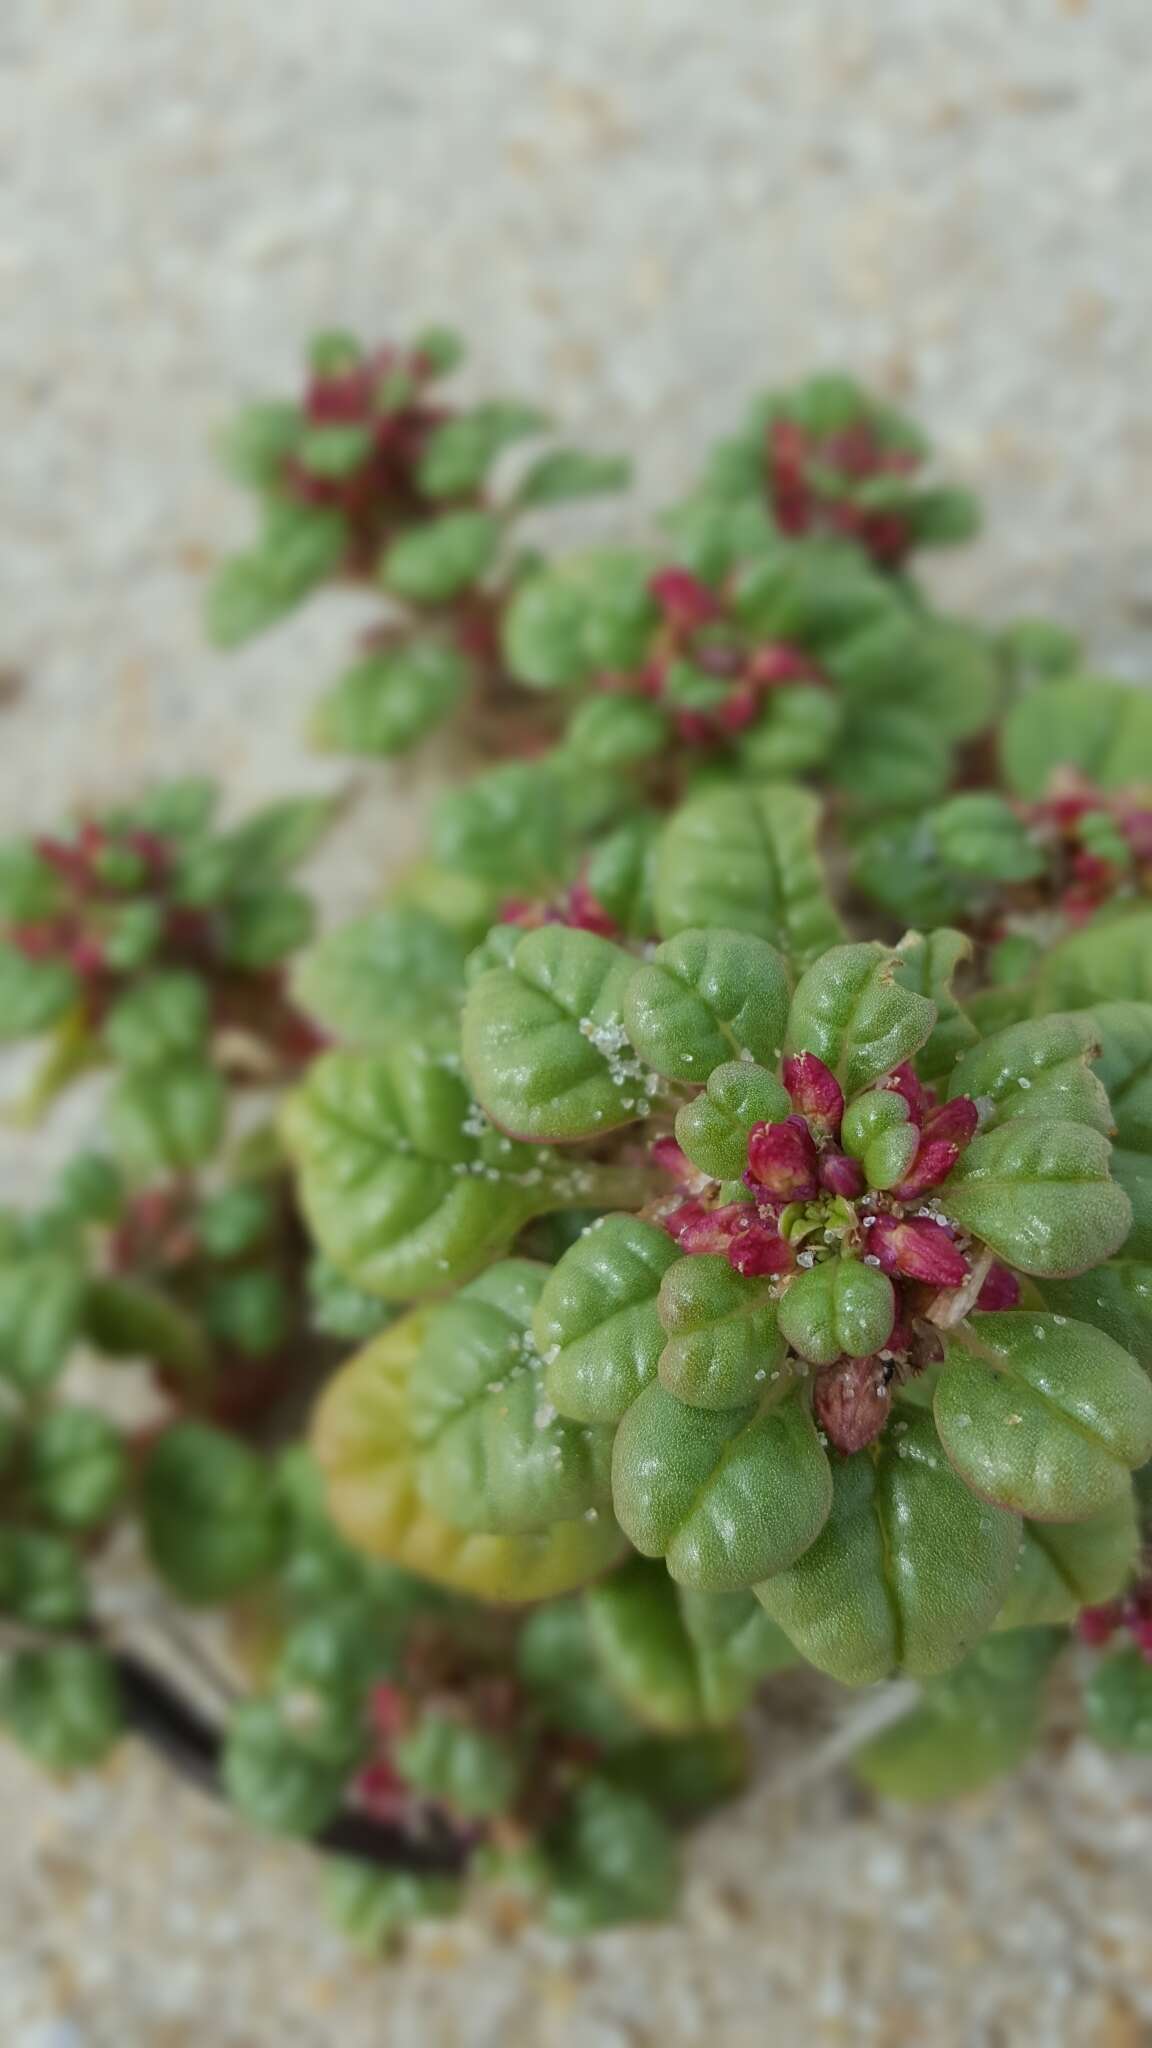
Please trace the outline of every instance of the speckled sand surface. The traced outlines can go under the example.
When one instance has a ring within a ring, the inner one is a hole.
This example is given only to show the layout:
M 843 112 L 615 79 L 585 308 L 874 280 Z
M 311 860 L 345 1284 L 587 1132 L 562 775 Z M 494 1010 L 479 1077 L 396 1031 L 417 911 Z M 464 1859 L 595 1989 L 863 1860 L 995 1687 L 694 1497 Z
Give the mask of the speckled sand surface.
M 245 522 L 204 452 L 210 428 L 236 396 L 290 375 L 300 335 L 335 318 L 374 333 L 455 317 L 475 335 L 475 381 L 550 397 L 578 430 L 638 452 L 645 498 L 675 486 L 748 388 L 819 362 L 846 362 L 912 401 L 989 503 L 989 535 L 944 577 L 955 598 L 1006 611 L 1048 607 L 1087 627 L 1101 656 L 1137 672 L 1150 658 L 1152 26 L 1146 0 L 559 0 L 6 0 L 0 11 L 3 555 L 0 662 L 23 686 L 0 718 L 0 800 L 6 825 L 47 820 L 63 799 L 106 795 L 158 765 L 215 768 L 238 799 L 327 778 L 297 744 L 302 708 L 346 643 L 349 607 L 335 604 L 227 661 L 201 648 L 196 614 L 205 567 Z M 308 1859 L 253 1843 L 130 1751 L 103 1780 L 55 1790 L 0 1752 L 0 2041 L 4 2048 L 553 2048 L 901 2042 L 952 2048 L 1127 2048 L 1152 2041 L 1152 1777 L 1071 1747 L 1006 1790 L 942 1817 L 859 1811 L 838 1782 L 792 1805 L 763 1795 L 692 1845 L 687 1903 L 676 1927 L 605 1937 L 574 1952 L 534 1934 L 506 1943 L 476 1923 L 424 1938 L 397 1966 L 352 1965 L 315 1915 Z M 360 901 L 415 830 L 423 789 L 377 777 L 324 865 L 331 900 Z M 26 1158 L 5 1139 L 4 1179 L 19 1180 Z

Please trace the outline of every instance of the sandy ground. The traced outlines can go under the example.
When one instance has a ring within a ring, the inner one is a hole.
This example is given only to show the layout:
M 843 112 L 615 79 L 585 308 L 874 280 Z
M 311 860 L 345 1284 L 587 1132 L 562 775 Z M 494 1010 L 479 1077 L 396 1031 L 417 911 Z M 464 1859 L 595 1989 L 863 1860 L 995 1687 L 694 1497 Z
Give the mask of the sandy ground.
M 987 537 L 941 573 L 944 589 L 1001 614 L 1047 608 L 1085 628 L 1102 664 L 1149 665 L 1152 406 L 1148 378 L 1151 17 L 1145 0 L 822 0 L 582 0 L 340 0 L 8 0 L 0 13 L 0 400 L 4 478 L 0 663 L 15 691 L 0 717 L 0 806 L 5 828 L 49 820 L 66 800 L 110 795 L 156 768 L 213 768 L 237 801 L 334 779 L 299 743 L 304 707 L 346 648 L 351 607 L 336 600 L 228 659 L 204 651 L 197 616 L 207 567 L 245 532 L 245 511 L 206 454 L 213 426 L 237 398 L 290 379 L 301 336 L 336 321 L 381 335 L 448 318 L 474 336 L 473 387 L 542 395 L 589 441 L 636 452 L 645 504 L 678 487 L 745 392 L 818 363 L 845 363 L 915 405 L 990 509 Z M 565 1949 L 535 1934 L 507 1944 L 479 1923 L 424 1937 L 397 1966 L 351 1965 L 316 1916 L 308 1858 L 255 1844 L 129 1751 L 105 1779 L 56 1790 L 1 1752 L 0 2037 L 6 2048 L 362 2048 L 623 2048 L 623 2044 L 918 2043 L 940 2048 L 1133 2048 L 1152 2041 L 1152 1780 L 1074 1747 L 1009 1790 L 942 1817 L 861 1812 L 835 1783 L 797 1805 L 762 1797 L 694 1843 L 684 1916 L 676 1926 Z M 364 901 L 417 830 L 428 779 L 378 774 L 323 865 L 331 901 Z M 25 1156 L 6 1140 L 5 1177 L 22 1176 Z

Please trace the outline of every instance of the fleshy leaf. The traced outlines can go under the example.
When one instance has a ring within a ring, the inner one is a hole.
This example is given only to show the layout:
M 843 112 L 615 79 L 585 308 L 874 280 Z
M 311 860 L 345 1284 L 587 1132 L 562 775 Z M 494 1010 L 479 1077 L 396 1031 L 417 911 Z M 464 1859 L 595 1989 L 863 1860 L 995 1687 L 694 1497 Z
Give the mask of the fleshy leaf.
M 822 1535 L 790 1568 L 755 1588 L 769 1615 L 783 1628 L 803 1656 L 818 1669 L 848 1685 L 871 1684 L 900 1670 L 916 1677 L 936 1676 L 956 1665 L 988 1629 L 1008 1590 L 1020 1541 L 1020 1523 L 1014 1515 L 979 1501 L 950 1469 L 929 1417 L 913 1416 L 902 1433 L 890 1428 L 873 1455 L 861 1454 L 833 1460 L 834 1503 Z
M 702 1255 L 679 1259 L 669 1266 L 660 1288 L 659 1315 L 668 1339 L 659 1360 L 659 1376 L 667 1390 L 689 1406 L 729 1410 L 755 1401 L 779 1381 L 785 1345 L 777 1323 L 777 1310 L 769 1285 L 737 1274 L 722 1256 Z
M 935 1197 L 946 1215 L 989 1245 L 1002 1261 L 1026 1273 L 1057 1277 L 1079 1273 L 1103 1262 L 1125 1242 L 1132 1222 L 1128 1197 L 1110 1175 L 1110 1145 L 1102 1134 L 1084 1125 L 1063 1120 L 1022 1117 L 974 1138 Z
M 633 974 L 625 999 L 625 1021 L 631 1042 L 648 1065 L 670 1078 L 703 1084 L 714 1067 L 724 1062 L 748 1058 L 770 1067 L 779 1061 L 791 992 L 785 963 L 774 948 L 750 933 L 686 930 L 664 943 Z
M 70 1008 L 79 993 L 76 978 L 66 964 L 48 959 L 31 959 L 13 945 L 0 942 L 0 1042 L 17 1040 L 38 1034 L 61 1019 Z
M 1133 1489 L 1131 1485 L 1111 1506 L 1080 1522 L 1069 1524 L 1026 1522 L 1015 1575 L 995 1625 L 998 1630 L 1061 1624 L 1073 1620 L 1081 1607 L 1105 1603 L 1121 1592 L 1135 1566 L 1141 1542 Z
M 633 962 L 619 948 L 591 933 L 549 925 L 523 935 L 507 967 L 491 969 L 471 985 L 463 1014 L 464 1059 L 482 1106 L 500 1128 L 527 1139 L 571 1140 L 598 1135 L 644 1116 L 649 1102 L 643 1070 L 627 1040 L 622 1011 Z
M 617 1422 L 655 1373 L 665 1338 L 656 1303 L 663 1275 L 679 1259 L 676 1247 L 666 1232 L 633 1216 L 609 1215 L 584 1232 L 562 1257 L 546 1279 L 532 1319 L 536 1343 L 547 1364 L 545 1383 L 548 1396 L 560 1413 L 583 1422 Z
M 619 1425 L 613 1459 L 613 1491 L 617 1517 L 635 1547 L 648 1557 L 664 1557 L 672 1578 L 700 1591 L 736 1591 L 788 1565 L 813 1543 L 827 1516 L 831 1497 L 830 1472 L 807 1409 L 797 1398 L 723 1411 L 693 1408 L 678 1400 L 657 1379 L 645 1389 Z
M 953 1672 L 928 1684 L 910 1714 L 872 1740 L 852 1758 L 854 1772 L 875 1792 L 890 1798 L 928 1801 L 967 1794 L 1017 1767 L 1027 1755 L 1039 1733 L 1046 1675 L 1061 1643 L 1055 1631 L 1022 1629 L 982 1643 Z
M 401 753 L 447 717 L 461 699 L 467 684 L 467 669 L 459 653 L 430 639 L 367 653 L 342 674 L 317 705 L 313 721 L 313 741 L 322 748 L 355 755 L 384 756 Z
M 1093 1736 L 1106 1748 L 1152 1755 L 1152 1669 L 1140 1650 L 1134 1646 L 1103 1657 L 1085 1688 L 1085 1707 L 1088 1726 Z
M 496 1263 L 449 1302 L 431 1309 L 409 1383 L 409 1428 L 417 1453 L 420 1491 L 433 1509 L 456 1527 L 472 1532 L 514 1535 L 548 1528 L 551 1524 L 610 1507 L 611 1432 L 560 1419 L 544 1395 L 540 1362 L 529 1329 L 547 1269 L 523 1259 Z
M 455 1066 L 429 1046 L 403 1043 L 390 1054 L 335 1053 L 316 1061 L 286 1110 L 285 1136 L 298 1170 L 302 1203 L 317 1243 L 335 1267 L 366 1292 L 394 1301 L 440 1291 L 465 1278 L 504 1249 L 527 1220 L 552 1206 L 544 1172 L 534 1154 L 497 1137 L 479 1120 L 468 1089 Z
M 897 947 L 896 980 L 935 1003 L 937 1016 L 932 1034 L 917 1056 L 918 1070 L 926 1080 L 933 1081 L 950 1071 L 955 1060 L 978 1040 L 977 1028 L 954 994 L 953 982 L 958 969 L 972 957 L 972 941 L 963 933 L 946 927 L 926 933 L 908 932 Z
M 331 1380 L 314 1414 L 312 1444 L 326 1480 L 328 1503 L 335 1524 L 354 1547 L 463 1593 L 498 1602 L 533 1602 L 564 1593 L 594 1578 L 618 1558 L 624 1543 L 610 1515 L 559 1523 L 546 1531 L 510 1537 L 462 1533 L 437 1515 L 421 1498 L 407 1412 L 409 1373 L 422 1345 L 427 1311 L 402 1317 Z
M 230 1598 L 272 1570 L 281 1555 L 285 1528 L 269 1463 L 223 1431 L 198 1422 L 181 1422 L 168 1429 L 151 1451 L 141 1479 L 140 1508 L 149 1555 L 157 1571 L 183 1601 L 215 1604 Z
M 440 1018 L 451 1014 L 463 993 L 465 946 L 443 921 L 415 907 L 395 906 L 375 909 L 325 935 L 293 965 L 293 991 L 301 1006 L 329 1030 L 357 1047 L 386 1049 L 400 1032 L 427 1017 Z
M 537 689 L 565 688 L 601 673 L 629 673 L 643 660 L 658 614 L 648 590 L 648 566 L 638 555 L 594 552 L 528 578 L 514 595 L 504 617 L 504 654 L 514 677 Z
M 545 1838 L 544 1847 L 550 1868 L 549 1920 L 555 1931 L 566 1936 L 583 1935 L 617 1922 L 663 1918 L 671 1909 L 679 1880 L 675 1837 L 652 1805 L 634 1792 L 597 1775 L 584 1778 L 566 1805 L 561 1820 Z
M 1034 985 L 1034 1007 L 1037 1013 L 1094 1006 L 1105 1001 L 1152 1002 L 1152 911 L 1140 909 L 1096 920 L 1054 946 L 1042 960 Z
M 779 1303 L 779 1327 L 784 1338 L 801 1357 L 816 1365 L 829 1365 L 842 1356 L 868 1357 L 880 1349 L 891 1336 L 895 1319 L 895 1294 L 889 1277 L 859 1260 L 851 1257 L 829 1259 L 793 1276 Z
M 951 1346 L 933 1401 L 937 1425 L 946 1453 L 966 1483 L 983 1497 L 1039 1521 L 1077 1521 L 1099 1512 L 1129 1492 L 1129 1473 L 1152 1456 L 1152 1383 L 1133 1358 L 1098 1329 L 1032 1310 L 973 1315 L 967 1337 Z
M 834 947 L 808 969 L 797 986 L 789 1016 L 785 1050 L 792 1054 L 808 1051 L 816 1054 L 837 1076 L 849 1096 L 911 1057 L 927 1042 L 937 1022 L 934 1002 L 904 985 L 899 976 L 900 956 L 877 944 L 865 943 Z
M 608 1683 L 642 1723 L 670 1735 L 712 1725 L 724 1726 L 748 1704 L 759 1679 L 787 1659 L 788 1652 L 751 1593 L 695 1595 L 677 1587 L 662 1566 L 636 1557 L 585 1594 L 584 1601 L 592 1641 Z
M 689 800 L 670 820 L 658 850 L 654 898 L 659 929 L 666 938 L 691 927 L 717 927 L 757 934 L 803 966 L 842 937 L 840 922 L 832 906 L 816 843 L 821 809 L 815 797 L 786 783 L 710 790 Z
M 708 1078 L 706 1091 L 678 1110 L 675 1126 L 677 1141 L 694 1165 L 717 1180 L 739 1179 L 746 1167 L 749 1134 L 756 1124 L 786 1118 L 793 1108 L 789 1097 L 776 1075 L 751 1063 L 737 1060 L 715 1068 Z
M 47 1386 L 61 1373 L 79 1331 L 85 1295 L 84 1273 L 78 1261 L 64 1252 L 45 1251 L 7 1257 L 0 1261 L 0 1379 L 10 1379 L 22 1390 L 32 1393 Z
M 1099 1037 L 1089 1013 L 1061 1014 L 1023 1021 L 993 1035 L 967 1053 L 954 1069 L 948 1087 L 949 1098 L 964 1094 L 992 1105 L 984 1110 L 983 1128 L 997 1127 L 1019 1117 L 1065 1118 L 1108 1135 L 1114 1127 L 1108 1094 L 1089 1064 L 1099 1049 Z
M 1152 780 L 1152 706 L 1146 693 L 1130 686 L 1072 677 L 1056 679 L 1022 697 L 1007 715 L 1000 734 L 1000 760 L 1009 785 L 1020 797 L 1041 798 L 1048 794 L 1059 771 L 1073 771 L 1098 789 L 1113 790 Z

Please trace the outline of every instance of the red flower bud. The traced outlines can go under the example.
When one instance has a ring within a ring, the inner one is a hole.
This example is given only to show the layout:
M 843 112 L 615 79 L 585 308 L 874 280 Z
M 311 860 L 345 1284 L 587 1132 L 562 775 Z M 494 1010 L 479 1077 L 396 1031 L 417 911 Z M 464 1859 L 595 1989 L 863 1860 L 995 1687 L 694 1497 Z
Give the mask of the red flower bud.
M 815 1142 L 803 1117 L 796 1115 L 779 1122 L 756 1124 L 749 1135 L 747 1183 L 757 1189 L 763 1189 L 775 1200 L 781 1203 L 814 1199 L 819 1192 L 818 1157 Z
M 1018 1277 L 1001 1263 L 995 1261 L 989 1270 L 976 1301 L 977 1309 L 988 1311 L 1007 1310 L 1015 1308 L 1019 1302 L 1021 1289 Z
M 834 1448 L 848 1454 L 861 1450 L 880 1435 L 888 1418 L 891 1404 L 891 1384 L 883 1364 L 874 1357 L 843 1358 L 817 1376 L 813 1391 L 813 1409 L 815 1420 Z
M 911 1120 L 917 1124 L 922 1124 L 935 1099 L 934 1094 L 921 1083 L 910 1063 L 904 1061 L 881 1079 L 877 1086 L 902 1095 L 908 1104 Z
M 1081 1640 L 1092 1647 L 1105 1647 L 1121 1624 L 1121 1610 L 1118 1601 L 1102 1605 L 1083 1609 L 1078 1616 L 1076 1626 Z
M 868 1255 L 875 1258 L 883 1271 L 940 1287 L 960 1286 L 968 1275 L 968 1264 L 948 1230 L 941 1224 L 929 1218 L 898 1219 L 885 1216 L 876 1219 L 868 1234 L 867 1245 Z
M 591 932 L 607 938 L 615 938 L 620 935 L 618 926 L 599 902 L 583 879 L 573 884 L 569 892 L 566 913 L 563 921 L 571 928 Z
M 708 1177 L 701 1174 L 683 1152 L 674 1137 L 664 1136 L 654 1141 L 650 1149 L 650 1156 L 653 1163 L 684 1185 L 691 1187 L 699 1186 Z
M 960 1097 L 927 1111 L 923 1124 L 921 1143 L 906 1177 L 892 1192 L 899 1200 L 910 1200 L 941 1184 L 948 1176 L 979 1126 L 979 1112 L 972 1098 Z
M 686 1202 L 665 1219 L 664 1226 L 687 1255 L 725 1254 L 735 1271 L 745 1274 L 770 1274 L 789 1270 L 795 1261 L 792 1247 L 778 1235 L 774 1223 L 760 1217 L 751 1204 L 735 1203 L 711 1211 L 699 1202 Z
M 727 1247 L 727 1259 L 733 1270 L 745 1277 L 759 1277 L 783 1273 L 791 1270 L 795 1261 L 793 1247 L 762 1219 L 750 1224 L 733 1238 Z
M 753 651 L 748 663 L 747 672 L 750 679 L 762 689 L 791 683 L 816 681 L 818 673 L 812 661 L 798 649 L 784 643 L 769 643 Z
M 698 578 L 682 568 L 669 568 L 658 572 L 651 577 L 648 588 L 668 623 L 681 630 L 689 630 L 711 622 L 719 613 L 719 602 L 712 590 Z
M 853 1200 L 863 1193 L 866 1184 L 864 1171 L 861 1162 L 846 1154 L 835 1152 L 823 1155 L 820 1159 L 818 1171 L 821 1185 L 834 1195 Z
M 788 1057 L 783 1061 L 782 1074 L 784 1085 L 797 1111 L 807 1118 L 833 1133 L 838 1132 L 844 1109 L 844 1098 L 840 1085 L 831 1070 L 815 1054 L 806 1051 Z

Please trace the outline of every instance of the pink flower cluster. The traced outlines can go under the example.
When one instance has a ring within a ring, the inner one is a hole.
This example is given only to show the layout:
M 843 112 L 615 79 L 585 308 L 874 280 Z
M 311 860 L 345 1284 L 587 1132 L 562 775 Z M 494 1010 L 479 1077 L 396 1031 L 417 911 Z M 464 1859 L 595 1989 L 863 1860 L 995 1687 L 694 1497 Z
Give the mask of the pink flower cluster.
M 821 436 L 811 434 L 794 421 L 778 418 L 769 426 L 765 454 L 768 489 L 774 513 L 782 532 L 792 537 L 821 534 L 853 540 L 869 553 L 880 568 L 899 568 L 916 538 L 910 520 L 898 511 L 859 504 L 852 489 L 875 479 L 906 474 L 918 467 L 915 454 L 885 445 L 869 422 L 862 418 L 844 430 Z

